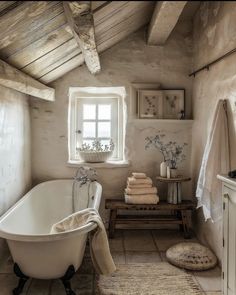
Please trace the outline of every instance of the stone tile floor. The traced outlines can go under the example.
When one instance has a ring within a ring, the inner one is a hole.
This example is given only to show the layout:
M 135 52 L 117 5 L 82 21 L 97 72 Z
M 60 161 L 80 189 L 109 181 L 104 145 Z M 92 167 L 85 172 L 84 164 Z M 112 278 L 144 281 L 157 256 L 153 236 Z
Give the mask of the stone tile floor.
M 115 263 L 119 264 L 146 263 L 158 263 L 166 260 L 165 255 L 165 251 L 172 245 L 182 241 L 196 241 L 196 239 L 184 240 L 182 236 L 178 231 L 168 230 L 117 230 L 114 239 L 110 240 L 110 247 Z M 76 276 L 72 279 L 72 286 L 77 295 L 90 295 L 94 294 L 94 289 L 95 275 L 89 257 L 89 253 L 85 253 L 84 261 Z M 194 279 L 199 285 L 205 295 L 221 295 L 221 271 L 219 267 L 217 267 L 211 270 L 202 272 L 190 272 Z M 41 280 L 31 280 L 26 284 L 24 293 L 21 295 L 65 295 L 65 292 L 60 281 L 56 280 L 47 281 Z M 17 280 L 15 276 L 12 272 L 12 260 L 8 252 L 3 261 L 0 261 L 0 295 L 8 295 L 12 294 L 11 290 L 17 285 Z

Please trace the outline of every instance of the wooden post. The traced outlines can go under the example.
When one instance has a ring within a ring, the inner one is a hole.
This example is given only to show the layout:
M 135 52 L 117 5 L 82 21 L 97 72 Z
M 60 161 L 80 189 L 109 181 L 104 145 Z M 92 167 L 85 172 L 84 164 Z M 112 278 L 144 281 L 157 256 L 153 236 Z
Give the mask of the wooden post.
M 188 215 L 186 210 L 181 210 L 182 222 L 183 223 L 184 237 L 186 239 L 190 239 L 191 237 L 189 222 Z
M 184 8 L 187 3 L 187 1 L 157 1 L 155 9 L 149 26 L 148 35 L 148 44 L 151 45 L 164 45 L 170 34 L 174 28 Z
M 54 101 L 55 99 L 55 89 L 49 87 L 38 81 L 26 74 L 17 69 L 5 62 L 1 60 L 0 61 L 0 85 L 16 90 L 25 94 L 40 98 L 46 100 L 50 101 Z
M 78 44 L 81 49 L 87 66 L 89 70 L 92 74 L 96 74 L 101 70 L 99 56 L 97 50 L 95 39 L 94 21 L 92 12 L 91 11 L 91 1 L 64 1 L 63 4 L 66 17 L 71 29 Z
M 115 226 L 116 222 L 117 210 L 115 209 L 111 209 L 110 215 L 109 228 L 109 238 L 114 238 Z

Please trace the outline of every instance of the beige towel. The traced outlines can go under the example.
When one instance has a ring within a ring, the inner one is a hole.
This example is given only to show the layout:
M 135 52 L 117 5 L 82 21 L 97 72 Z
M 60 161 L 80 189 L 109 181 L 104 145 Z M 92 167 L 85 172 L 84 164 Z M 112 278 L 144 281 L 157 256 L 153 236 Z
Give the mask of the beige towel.
M 142 195 L 129 195 L 125 194 L 125 202 L 128 204 L 157 204 L 159 202 L 159 198 L 158 196 L 154 194 Z
M 93 264 L 97 272 L 104 275 L 109 274 L 115 271 L 116 267 L 114 263 L 110 252 L 109 245 L 105 228 L 101 218 L 96 210 L 91 208 L 89 208 L 77 212 L 65 218 L 52 226 L 51 233 L 58 233 L 76 229 L 89 223 L 89 222 L 93 222 L 97 224 L 97 227 L 95 231 L 89 233 L 90 243 L 90 251 Z
M 133 184 L 135 185 L 129 184 L 127 181 L 127 187 L 134 189 L 139 188 L 151 188 L 152 186 L 152 184 Z
M 147 177 L 145 173 L 141 173 L 133 172 L 132 175 L 134 178 L 139 179 L 143 179 L 147 178 Z
M 227 174 L 230 168 L 230 160 L 229 133 L 228 118 L 226 110 L 226 101 L 220 100 L 218 102 L 212 122 L 212 125 L 209 131 L 208 137 L 203 155 L 197 186 L 196 195 L 198 202 L 197 208 L 203 207 L 203 213 L 206 221 L 209 219 L 214 222 L 218 222 L 222 217 L 222 202 L 221 181 L 217 179 L 216 174 Z
M 152 182 L 151 178 L 148 177 L 144 179 L 137 179 L 133 177 L 128 177 L 128 185 L 144 184 L 152 184 Z
M 125 193 L 129 195 L 138 195 L 151 194 L 155 194 L 157 193 L 157 189 L 156 187 L 146 188 L 139 188 L 133 189 L 128 187 L 125 189 Z

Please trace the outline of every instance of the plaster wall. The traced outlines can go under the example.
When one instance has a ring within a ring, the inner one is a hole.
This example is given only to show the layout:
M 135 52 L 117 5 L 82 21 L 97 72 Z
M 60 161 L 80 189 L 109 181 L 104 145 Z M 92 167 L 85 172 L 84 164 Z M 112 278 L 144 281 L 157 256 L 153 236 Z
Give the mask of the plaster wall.
M 30 155 L 31 157 L 30 146 L 30 116 L 29 111 L 28 96 L 25 95 L 11 89 L 0 86 L 0 216 L 17 201 L 31 186 L 31 162 Z M 0 238 L 0 254 L 3 242 Z
M 211 67 L 209 71 L 204 71 L 200 73 L 194 78 L 193 89 L 193 115 L 194 119 L 193 130 L 192 161 L 193 187 L 195 191 L 198 175 L 205 146 L 210 127 L 212 122 L 213 112 L 219 99 L 225 99 L 229 100 L 228 109 L 230 129 L 231 159 L 232 168 L 236 169 L 236 157 L 234 152 L 236 147 L 236 69 L 235 65 L 236 61 L 236 56 L 235 54 L 228 57 Z M 236 47 L 236 34 L 235 36 L 236 26 L 235 20 L 236 14 L 236 6 L 234 1 L 217 1 L 211 2 L 203 1 L 199 11 L 195 17 L 194 26 L 194 69 L 199 68 L 226 53 Z M 219 221 L 213 223 L 209 221 L 205 223 L 203 217 L 201 209 L 199 209 L 195 220 L 197 232 L 201 240 L 206 243 L 216 252 L 217 256 L 221 259 L 222 255 L 222 216 L 220 216 Z M 222 199 L 216 201 L 221 204 Z
M 154 179 L 159 172 L 159 164 L 162 160 L 161 154 L 155 149 L 145 150 L 145 137 L 150 136 L 155 136 L 157 132 L 161 131 L 166 134 L 166 140 L 175 140 L 180 143 L 188 143 L 186 150 L 187 160 L 179 166 L 181 172 L 190 175 L 191 139 L 191 124 L 185 122 L 173 123 L 158 122 L 154 120 L 138 120 L 134 118 L 133 110 L 134 102 L 130 90 L 131 82 L 161 83 L 162 88 L 186 88 L 186 117 L 191 118 L 191 104 L 192 80 L 188 77 L 192 59 L 192 25 L 188 22 L 181 22 L 174 31 L 164 47 L 146 46 L 146 30 L 142 29 L 100 55 L 102 70 L 100 74 L 94 76 L 89 73 L 85 65 L 72 71 L 51 84 L 56 90 L 56 99 L 55 103 L 35 100 L 31 100 L 32 128 L 32 161 L 34 184 L 53 178 L 70 178 L 75 175 L 76 168 L 72 168 L 67 165 L 68 155 L 67 121 L 68 105 L 68 89 L 72 86 L 78 87 L 89 86 L 124 86 L 126 90 L 127 121 L 125 143 L 125 151 L 126 157 L 130 162 L 130 166 L 125 168 L 98 168 L 99 181 L 103 187 L 103 202 L 101 206 L 102 217 L 108 216 L 104 209 L 104 201 L 105 197 L 114 198 L 122 195 L 126 184 L 127 177 L 132 170 L 145 172 Z M 185 184 L 184 189 L 185 197 L 190 198 L 191 184 Z M 160 187 L 160 194 L 164 194 L 165 188 Z

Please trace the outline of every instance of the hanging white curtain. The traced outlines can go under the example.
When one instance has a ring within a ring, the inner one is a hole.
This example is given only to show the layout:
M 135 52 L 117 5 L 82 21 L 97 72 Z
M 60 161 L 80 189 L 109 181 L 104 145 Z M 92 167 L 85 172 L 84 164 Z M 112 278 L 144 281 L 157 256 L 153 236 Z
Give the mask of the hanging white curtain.
M 204 152 L 197 186 L 196 195 L 198 202 L 198 208 L 202 206 L 205 220 L 210 219 L 213 221 L 217 221 L 217 220 L 221 215 L 222 200 L 221 191 L 221 182 L 217 178 L 217 174 L 228 174 L 230 167 L 229 163 L 230 159 L 229 150 L 229 136 L 227 114 L 227 106 L 225 100 L 220 100 L 217 105 L 212 124 L 211 129 L 209 134 Z

